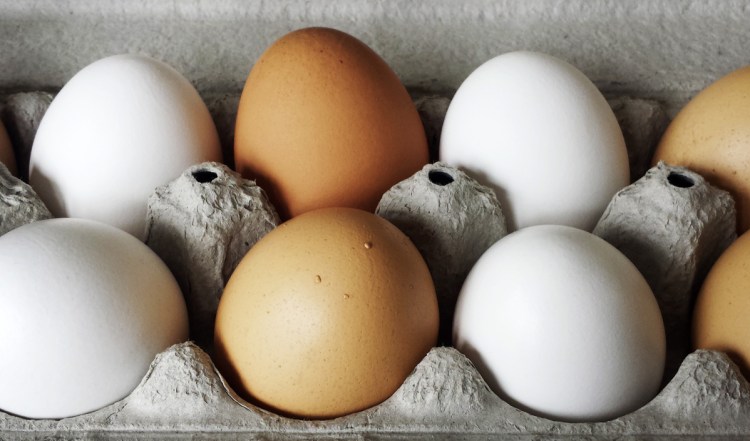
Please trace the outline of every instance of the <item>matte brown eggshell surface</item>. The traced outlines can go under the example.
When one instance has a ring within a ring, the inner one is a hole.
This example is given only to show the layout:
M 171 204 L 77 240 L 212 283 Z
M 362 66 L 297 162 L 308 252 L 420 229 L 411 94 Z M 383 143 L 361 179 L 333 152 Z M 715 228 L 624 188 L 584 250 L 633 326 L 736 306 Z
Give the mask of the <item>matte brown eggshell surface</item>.
M 362 210 L 347 208 L 330 208 L 312 211 L 297 217 L 278 227 L 258 242 L 242 260 L 228 282 L 218 309 L 215 338 L 217 365 L 237 392 L 250 401 L 282 414 L 306 418 L 332 418 L 368 408 L 383 401 L 393 394 L 436 342 L 438 329 L 438 309 L 435 291 L 428 268 L 416 248 L 405 235 L 388 221 Z
M 746 233 L 730 245 L 719 258 L 709 272 L 700 290 L 694 310 L 693 325 L 693 344 L 696 349 L 709 349 L 726 352 L 741 369 L 747 378 L 750 374 L 750 303 L 750 233 Z
M 244 177 L 254 179 L 264 188 L 283 220 L 316 208 L 342 206 L 374 211 L 381 197 L 391 186 L 412 175 L 428 162 L 428 150 L 424 130 L 414 104 L 397 76 L 375 52 L 354 37 L 336 30 L 325 28 L 307 28 L 290 33 L 275 42 L 258 60 L 247 79 L 240 101 L 235 132 L 235 165 Z

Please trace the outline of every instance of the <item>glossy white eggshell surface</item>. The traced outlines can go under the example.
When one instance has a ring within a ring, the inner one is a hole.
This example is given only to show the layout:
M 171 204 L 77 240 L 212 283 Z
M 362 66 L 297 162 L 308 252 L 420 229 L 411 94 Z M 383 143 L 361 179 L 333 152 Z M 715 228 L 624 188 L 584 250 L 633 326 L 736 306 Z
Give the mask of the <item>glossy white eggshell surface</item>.
M 562 421 L 601 421 L 615 418 L 637 409 L 652 399 L 659 390 L 665 361 L 665 332 L 658 304 L 646 281 L 627 258 L 607 242 L 589 233 L 567 226 L 536 226 L 520 230 L 500 240 L 482 256 L 470 273 L 459 296 L 454 324 L 454 345 L 471 359 L 494 391 L 511 403 L 534 414 Z
M 532 52 L 511 52 L 489 60 L 471 73 L 458 89 L 448 108 L 441 135 L 440 160 L 460 168 L 482 183 L 494 189 L 506 213 L 511 230 L 539 224 L 564 224 L 591 231 L 614 194 L 629 183 L 629 163 L 623 136 L 613 111 L 596 87 L 585 75 L 568 63 L 548 55 Z
M 178 284 L 164 263 L 142 242 L 120 230 L 98 222 L 80 219 L 52 219 L 27 224 L 0 237 L 0 409 L 5 412 L 31 418 L 62 418 L 93 411 L 125 397 L 139 384 L 156 354 L 188 338 L 187 312 Z
M 147 199 L 154 189 L 178 177 L 188 166 L 206 161 L 221 161 L 220 145 L 215 126 L 203 101 L 188 80 L 165 63 L 141 55 L 116 55 L 94 62 L 77 73 L 56 96 L 43 118 L 33 144 L 30 162 L 30 183 L 56 217 L 81 217 L 100 221 L 120 228 L 140 238 L 144 235 Z

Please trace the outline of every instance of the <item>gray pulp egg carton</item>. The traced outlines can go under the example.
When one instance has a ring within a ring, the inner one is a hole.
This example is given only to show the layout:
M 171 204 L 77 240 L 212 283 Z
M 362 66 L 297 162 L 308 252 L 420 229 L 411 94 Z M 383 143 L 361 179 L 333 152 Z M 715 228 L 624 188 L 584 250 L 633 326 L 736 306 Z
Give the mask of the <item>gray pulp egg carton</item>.
M 596 423 L 566 423 L 547 420 L 516 409 L 494 394 L 468 359 L 451 347 L 434 347 L 390 399 L 370 409 L 332 420 L 308 421 L 281 417 L 245 402 L 229 389 L 210 359 L 211 315 L 230 270 L 249 247 L 279 221 L 258 188 L 219 164 L 203 164 L 190 169 L 178 179 L 154 193 L 149 203 L 149 246 L 164 257 L 184 289 L 196 341 L 175 345 L 157 356 L 139 386 L 128 397 L 93 413 L 59 420 L 30 420 L 0 412 L 0 438 L 284 438 L 430 439 L 645 438 L 744 438 L 750 436 L 750 385 L 725 353 L 701 350 L 689 353 L 687 334 L 690 312 L 684 308 L 716 256 L 734 239 L 733 201 L 688 170 L 662 164 L 647 171 L 653 148 L 669 120 L 691 95 L 719 76 L 745 63 L 745 43 L 750 1 L 700 2 L 581 0 L 567 2 L 475 0 L 471 2 L 390 0 L 385 2 L 350 0 L 285 2 L 187 0 L 179 2 L 99 2 L 92 0 L 19 2 L 0 0 L 0 116 L 13 140 L 21 170 L 25 170 L 36 128 L 55 92 L 79 69 L 100 57 L 123 52 L 142 52 L 168 62 L 193 82 L 204 97 L 215 120 L 228 159 L 231 150 L 234 119 L 241 88 L 250 65 L 274 39 L 295 28 L 313 25 L 335 26 L 362 39 L 386 59 L 412 91 L 435 158 L 442 121 L 452 93 L 473 68 L 497 54 L 521 48 L 543 51 L 570 61 L 595 81 L 608 97 L 627 139 L 633 181 L 640 180 L 616 195 L 594 231 L 629 256 L 649 280 L 662 309 L 670 343 L 664 388 L 639 410 L 611 421 Z M 486 247 L 507 232 L 497 202 L 461 172 L 437 162 L 391 189 L 381 202 L 377 212 L 404 230 L 421 250 L 435 278 L 441 306 L 452 304 L 467 270 Z M 7 229 L 50 216 L 31 189 L 0 166 L 0 226 Z M 198 204 L 205 197 L 240 216 L 202 216 Z M 192 231 L 170 206 L 193 206 Z M 170 224 L 184 227 L 181 242 L 167 241 L 164 227 Z M 247 244 L 228 241 L 230 235 L 249 237 Z M 452 259 L 436 258 L 450 246 Z M 248 202 L 239 207 L 227 193 Z M 479 220 L 467 226 L 466 213 Z M 168 257 L 165 248 L 181 250 Z M 454 243 L 457 230 L 465 240 Z M 669 226 L 656 232 L 652 225 Z
M 494 394 L 468 359 L 452 347 L 433 348 L 391 398 L 368 410 L 328 421 L 306 421 L 281 417 L 247 403 L 227 386 L 207 353 L 192 341 L 174 346 L 157 356 L 140 385 L 125 399 L 86 415 L 58 420 L 29 420 L 0 412 L 0 433 L 7 436 L 120 437 L 159 437 L 169 434 L 215 437 L 399 438 L 415 435 L 440 438 L 573 436 L 591 438 L 674 435 L 694 436 L 750 434 L 750 385 L 724 353 L 700 350 L 685 357 L 687 348 L 677 345 L 669 359 L 676 372 L 657 397 L 638 411 L 609 422 L 572 424 L 546 420 L 516 409 Z M 689 170 L 662 164 L 616 195 L 594 231 L 620 248 L 644 271 L 663 308 L 669 337 L 684 342 L 689 317 L 683 307 L 693 290 L 693 284 L 734 237 L 734 203 L 727 193 L 713 188 Z M 225 281 L 246 251 L 280 221 L 261 190 L 220 163 L 194 165 L 174 181 L 156 190 L 149 200 L 147 244 L 165 259 L 182 286 L 191 316 L 191 335 L 209 351 L 215 310 Z M 429 165 L 385 194 L 376 212 L 404 230 L 421 250 L 434 276 L 442 309 L 451 308 L 463 278 L 484 250 L 506 233 L 503 214 L 493 194 L 460 171 L 438 162 Z M 650 151 L 658 137 L 658 132 L 646 136 L 640 127 L 664 128 L 667 117 L 656 102 L 621 97 L 610 101 L 627 135 L 634 167 L 646 168 L 637 150 Z M 31 189 L 0 165 L 0 221 L 5 225 L 16 226 L 50 216 Z M 29 149 L 18 133 L 33 133 L 50 95 L 43 92 L 6 95 L 3 114 L 9 121 L 21 152 Z M 443 96 L 421 96 L 415 99 L 433 148 L 449 99 Z M 237 95 L 210 102 L 216 121 L 232 121 Z M 652 224 L 672 226 L 658 234 L 648 228 Z M 652 207 L 643 215 L 644 198 Z M 654 263 L 648 257 L 657 255 L 662 259 Z M 674 186 L 675 175 L 683 179 Z M 681 268 L 670 273 L 664 268 Z

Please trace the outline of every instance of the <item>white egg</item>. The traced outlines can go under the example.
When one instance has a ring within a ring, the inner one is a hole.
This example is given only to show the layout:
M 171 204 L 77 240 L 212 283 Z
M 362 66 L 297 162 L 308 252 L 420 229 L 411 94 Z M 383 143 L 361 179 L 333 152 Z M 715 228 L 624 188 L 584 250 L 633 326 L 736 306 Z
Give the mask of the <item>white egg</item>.
M 56 217 L 77 217 L 93 219 L 118 227 L 140 238 L 144 235 L 148 197 L 156 187 L 175 179 L 190 165 L 207 161 L 221 161 L 221 152 L 217 132 L 206 106 L 189 81 L 165 63 L 140 55 L 117 55 L 97 61 L 78 72 L 63 88 L 55 98 L 41 121 L 31 152 L 29 182 Z
M 441 133 L 440 160 L 462 169 L 482 183 L 494 189 L 505 210 L 511 230 L 537 224 L 564 224 L 591 231 L 614 194 L 629 183 L 629 163 L 622 132 L 608 103 L 592 82 L 573 66 L 552 56 L 531 52 L 512 52 L 494 58 L 477 68 L 460 86 L 449 106 Z
M 142 242 L 121 230 L 95 221 L 80 219 L 52 219 L 27 224 L 0 237 L 0 409 L 5 412 L 31 418 L 62 418 L 93 411 L 125 397 L 139 384 L 156 354 L 188 338 L 187 311 L 178 284 L 163 262 Z
M 602 239 L 581 230 L 565 226 L 535 226 L 520 230 L 498 241 L 482 256 L 470 273 L 460 293 L 454 323 L 454 345 L 471 359 L 492 389 L 511 404 L 540 416 L 563 421 L 601 421 L 615 418 L 637 409 L 652 399 L 659 390 L 665 361 L 665 332 L 658 304 L 646 281 L 626 257 Z
M 0 121 L 0 160 L 8 169 L 13 175 L 17 175 L 17 169 L 15 155 L 10 139 L 5 128 Z

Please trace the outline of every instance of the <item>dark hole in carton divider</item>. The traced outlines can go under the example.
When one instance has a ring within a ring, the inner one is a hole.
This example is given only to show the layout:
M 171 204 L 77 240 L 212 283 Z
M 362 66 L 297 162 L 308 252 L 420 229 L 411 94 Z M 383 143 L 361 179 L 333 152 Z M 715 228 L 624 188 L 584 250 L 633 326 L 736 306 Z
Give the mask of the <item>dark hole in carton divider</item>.
M 430 181 L 434 184 L 442 186 L 448 185 L 454 181 L 454 178 L 449 174 L 443 171 L 433 170 L 428 173 L 428 177 Z
M 198 170 L 192 173 L 195 180 L 200 183 L 210 183 L 219 176 L 216 173 L 208 170 Z
M 694 185 L 694 181 L 690 178 L 684 175 L 672 172 L 668 175 L 667 179 L 670 184 L 676 187 L 683 188 L 689 188 Z

